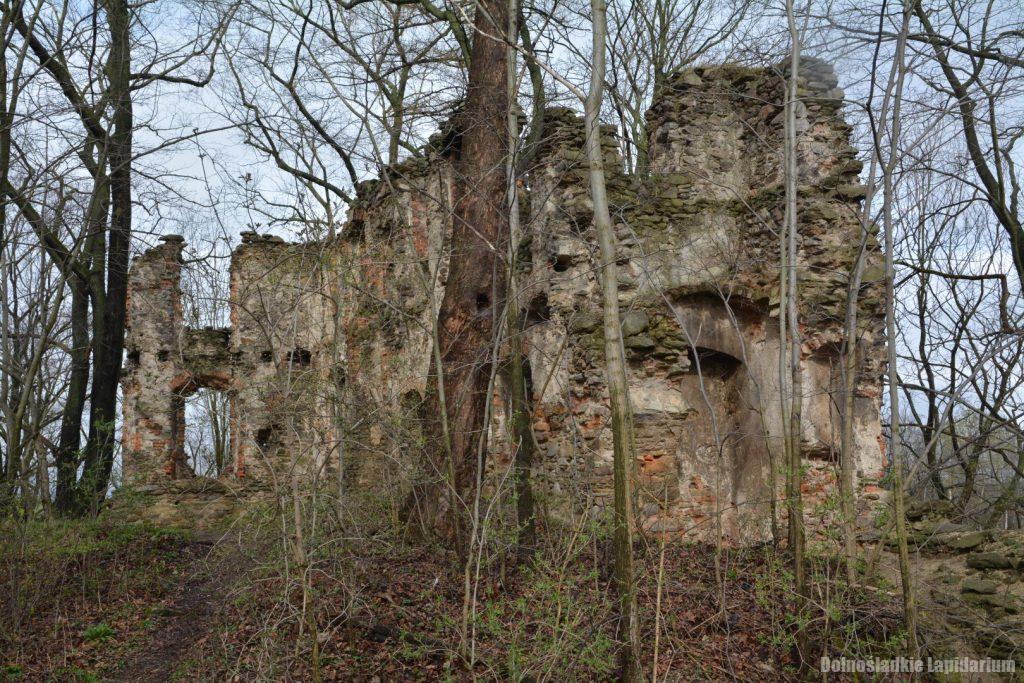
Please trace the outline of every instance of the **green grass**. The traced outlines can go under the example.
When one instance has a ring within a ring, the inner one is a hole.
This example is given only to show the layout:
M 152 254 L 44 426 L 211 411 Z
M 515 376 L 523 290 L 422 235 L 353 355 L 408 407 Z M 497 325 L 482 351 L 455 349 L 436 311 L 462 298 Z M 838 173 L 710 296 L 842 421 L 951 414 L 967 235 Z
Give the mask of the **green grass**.
M 16 665 L 8 665 L 4 666 L 0 666 L 0 682 L 4 683 L 22 680 L 23 671 L 21 667 Z
M 106 642 L 113 639 L 116 635 L 116 631 L 111 627 L 104 623 L 100 623 L 86 629 L 83 633 L 84 640 L 95 642 Z

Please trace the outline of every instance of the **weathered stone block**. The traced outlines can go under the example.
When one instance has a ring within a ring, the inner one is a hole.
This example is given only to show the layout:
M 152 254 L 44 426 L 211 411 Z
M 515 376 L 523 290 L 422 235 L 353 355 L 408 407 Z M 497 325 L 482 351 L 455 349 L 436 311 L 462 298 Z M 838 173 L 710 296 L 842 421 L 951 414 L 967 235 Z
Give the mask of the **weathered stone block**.
M 970 554 L 966 561 L 967 566 L 976 569 L 1008 569 L 1016 566 L 1015 561 L 1005 554 L 1000 552 L 990 551 Z
M 989 594 L 994 594 L 999 590 L 1000 586 L 999 582 L 991 579 L 987 579 L 976 576 L 971 576 L 964 579 L 961 585 L 961 591 L 964 593 Z

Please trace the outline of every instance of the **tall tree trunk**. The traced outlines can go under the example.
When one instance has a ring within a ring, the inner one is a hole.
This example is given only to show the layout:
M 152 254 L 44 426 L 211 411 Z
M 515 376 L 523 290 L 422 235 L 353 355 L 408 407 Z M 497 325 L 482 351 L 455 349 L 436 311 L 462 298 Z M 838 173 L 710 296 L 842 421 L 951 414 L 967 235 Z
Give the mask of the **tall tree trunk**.
M 532 551 L 536 540 L 536 527 L 531 475 L 534 456 L 534 439 L 532 431 L 532 420 L 525 373 L 523 336 L 524 328 L 521 303 L 518 290 L 517 255 L 521 239 L 519 217 L 520 209 L 517 170 L 520 165 L 518 146 L 506 155 L 506 166 L 508 193 L 509 243 L 508 256 L 508 295 L 507 318 L 509 366 L 509 385 L 515 476 L 516 515 L 518 528 L 517 538 L 520 556 L 525 557 Z M 509 0 L 508 25 L 509 44 L 506 67 L 507 93 L 516 92 L 516 51 L 511 42 L 517 34 L 518 9 L 516 0 Z M 510 106 L 507 111 L 509 143 L 516 146 L 519 136 L 517 111 Z
M 790 392 L 789 401 L 789 423 L 783 427 L 789 431 L 787 440 L 788 456 L 789 541 L 793 559 L 794 576 L 798 611 L 806 611 L 809 598 L 805 560 L 805 540 L 801 484 L 802 480 L 802 337 L 799 323 L 798 290 L 798 276 L 799 254 L 797 245 L 798 229 L 797 183 L 798 161 L 796 114 L 801 43 L 792 0 L 787 0 L 786 7 L 787 21 L 792 44 L 788 79 L 786 83 L 784 132 L 785 230 L 786 300 L 781 304 L 787 307 Z M 810 663 L 806 630 L 802 626 L 797 633 L 797 644 L 803 668 Z M 782 353 L 788 348 L 783 338 Z
M 886 301 L 886 327 L 888 346 L 888 372 L 890 415 L 890 445 L 892 493 L 904 609 L 904 618 L 907 631 L 908 658 L 919 657 L 916 610 L 909 565 L 903 484 L 899 408 L 899 375 L 897 366 L 898 358 L 896 350 L 894 239 L 893 211 L 894 193 L 894 174 L 897 167 L 901 126 L 900 116 L 905 73 L 904 57 L 910 13 L 917 0 L 904 0 L 902 27 L 895 52 L 896 78 L 889 149 L 883 176 L 883 216 L 885 259 Z
M 614 578 L 619 600 L 621 631 L 624 641 L 622 652 L 622 678 L 626 681 L 642 681 L 639 663 L 639 630 L 636 594 L 633 576 L 633 549 L 632 545 L 633 515 L 632 479 L 635 456 L 632 410 L 629 395 L 618 303 L 617 242 L 611 220 L 606 189 L 599 116 L 601 108 L 605 74 L 606 0 L 591 0 L 592 22 L 592 68 L 589 92 L 585 104 L 586 146 L 595 229 L 599 244 L 600 270 L 604 315 L 604 340 L 606 373 L 611 410 L 613 446 L 614 496 Z
M 8 58 L 6 48 L 0 55 L 0 188 L 6 187 L 9 180 L 11 153 L 11 142 L 13 119 L 9 112 L 14 110 L 8 107 Z M 0 357 L 6 366 L 10 357 L 10 334 L 8 318 L 8 297 L 5 292 L 0 301 L 3 309 L 0 313 Z M 7 209 L 8 199 L 6 194 L 0 189 L 0 277 L 4 277 L 5 265 L 7 257 Z M 0 454 L 0 473 L 6 481 L 12 468 L 12 454 L 9 441 L 12 429 L 8 423 L 6 430 L 8 441 L 4 453 Z M 11 377 L 9 372 L 0 373 L 0 399 L 9 406 L 11 398 Z M 10 22 L 10 13 L 5 5 L 0 16 L 0 34 L 6 39 Z M 0 496 L 0 509 L 14 503 L 12 495 L 8 501 L 6 496 Z
M 82 423 L 88 388 L 90 372 L 89 326 L 88 322 L 89 302 L 87 284 L 73 274 L 67 285 L 71 290 L 71 340 L 69 377 L 67 394 L 62 411 L 58 445 L 55 455 L 56 473 L 56 510 L 62 514 L 70 514 L 76 511 L 77 473 L 80 457 Z
M 113 103 L 112 129 L 108 139 L 108 157 L 110 169 L 110 221 L 106 260 L 106 288 L 102 298 L 95 296 L 93 302 L 94 333 L 93 378 L 90 407 L 89 431 L 81 485 L 82 505 L 95 508 L 107 489 L 113 461 L 115 440 L 116 401 L 123 351 L 128 269 L 132 221 L 131 177 L 133 118 L 130 83 L 131 12 L 126 0 L 108 0 L 105 6 L 111 42 L 106 69 Z
M 105 286 L 104 275 L 106 237 L 110 204 L 110 185 L 107 170 L 107 147 L 105 139 L 92 138 L 84 156 L 96 159 L 92 166 L 93 188 L 85 218 L 83 261 L 85 265 L 82 275 L 75 271 L 66 274 L 67 285 L 71 290 L 71 323 L 72 345 L 70 352 L 70 372 L 67 396 L 62 411 L 60 436 L 56 456 L 57 479 L 56 504 L 59 513 L 69 515 L 80 513 L 84 502 L 78 479 L 78 468 L 82 461 L 81 442 L 82 424 L 89 388 L 91 354 L 95 354 L 90 331 L 90 301 L 103 303 Z M 93 317 L 92 333 L 102 332 L 102 325 Z
M 454 214 L 449 271 L 438 319 L 439 369 L 435 364 L 428 400 L 431 415 L 438 416 L 445 410 L 449 426 L 447 447 L 443 426 L 439 417 L 428 425 L 429 442 L 442 457 L 431 456 L 431 480 L 417 486 L 405 508 L 410 522 L 452 541 L 464 551 L 465 516 L 477 478 L 478 454 L 486 411 L 491 349 L 503 308 L 506 284 L 504 259 L 508 240 L 506 157 L 508 151 L 506 65 L 506 44 L 489 36 L 502 35 L 508 24 L 506 0 L 481 0 L 476 8 L 467 97 L 460 124 L 461 141 L 454 164 Z M 441 401 L 437 381 L 443 382 L 445 400 Z

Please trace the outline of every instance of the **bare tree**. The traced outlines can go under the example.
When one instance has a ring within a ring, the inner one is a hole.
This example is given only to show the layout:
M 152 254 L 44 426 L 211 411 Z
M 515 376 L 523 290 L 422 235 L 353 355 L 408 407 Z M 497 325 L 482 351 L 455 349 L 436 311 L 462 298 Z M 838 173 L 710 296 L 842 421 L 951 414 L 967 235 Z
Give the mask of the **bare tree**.
M 727 61 L 730 54 L 730 43 L 742 29 L 748 12 L 753 4 L 751 0 L 730 0 L 724 4 L 704 1 L 655 0 L 651 2 L 631 1 L 609 3 L 609 68 L 605 79 L 611 108 L 622 132 L 623 157 L 626 166 L 642 178 L 647 175 L 648 140 L 646 113 L 653 99 L 661 90 L 670 75 L 687 66 L 706 59 Z
M 71 295 L 71 372 L 56 452 L 58 509 L 71 513 L 95 506 L 107 490 L 115 455 L 118 384 L 122 360 L 127 276 L 133 228 L 133 169 L 140 152 L 134 144 L 136 130 L 144 123 L 136 120 L 134 103 L 138 93 L 155 82 L 193 88 L 208 83 L 223 24 L 200 22 L 193 36 L 174 46 L 142 40 L 140 26 L 154 16 L 118 0 L 96 7 L 41 1 L 32 6 L 20 2 L 3 4 L 2 9 L 11 39 L 3 58 L 18 54 L 17 78 L 34 80 L 32 86 L 48 105 L 39 124 L 60 131 L 62 150 L 50 161 L 27 146 L 18 146 L 0 190 L 30 227 L 51 261 L 58 267 Z M 54 224 L 52 208 L 77 205 L 81 213 Z M 148 153 L 173 145 L 174 140 L 157 140 Z M 81 442 L 82 422 L 88 406 L 86 443 Z M 35 123 L 29 119 L 21 129 L 29 136 Z M 8 117 L 18 113 L 14 100 L 8 102 Z M 21 70 L 30 60 L 35 70 L 21 74 Z M 208 68 L 194 71 L 199 61 Z
M 919 655 L 917 636 L 917 617 L 910 570 L 907 544 L 901 454 L 900 450 L 899 387 L 896 346 L 891 342 L 888 347 L 888 372 L 890 411 L 890 455 L 892 462 L 893 506 L 896 528 L 905 622 L 908 634 L 908 656 L 916 659 Z M 905 74 L 904 55 L 912 0 L 903 3 L 901 37 L 898 41 L 894 63 L 895 81 L 894 85 L 892 123 L 889 134 L 889 148 L 883 171 L 883 205 L 882 210 L 884 227 L 886 286 L 886 325 L 887 335 L 890 340 L 895 338 L 895 277 L 894 254 L 893 201 L 895 185 L 894 177 L 898 158 L 897 154 L 901 132 L 901 108 Z
M 1024 133 L 1020 127 L 1003 125 L 1000 115 L 1001 102 L 1006 96 L 1007 72 L 1024 68 L 1024 41 L 1012 23 L 999 26 L 999 22 L 1013 17 L 995 9 L 995 3 L 985 3 L 978 18 L 971 17 L 971 11 L 977 2 L 948 2 L 949 18 L 952 23 L 952 35 L 942 35 L 923 3 L 917 0 L 912 8 L 923 32 L 918 39 L 930 47 L 946 85 L 934 87 L 952 99 L 959 114 L 964 143 L 986 203 L 1009 239 L 1014 266 L 1019 279 L 1024 283 L 1024 231 L 1022 227 L 1019 201 L 1021 184 L 1014 158 L 1014 147 Z M 952 54 L 965 57 L 965 64 L 955 64 Z M 1004 46 L 1009 46 L 1009 54 L 1002 53 Z
M 594 225 L 599 244 L 605 361 L 612 425 L 614 485 L 614 506 L 615 584 L 619 599 L 619 614 L 624 643 L 622 649 L 622 679 L 626 681 L 642 680 L 639 662 L 639 619 L 633 573 L 633 509 L 632 480 L 634 476 L 635 448 L 633 429 L 633 410 L 630 402 L 618 302 L 617 242 L 611 220 L 605 180 L 603 151 L 601 141 L 600 114 L 605 77 L 605 56 L 607 33 L 605 0 L 592 0 L 592 71 L 589 90 L 585 103 L 585 121 L 587 160 L 589 167 L 590 193 L 594 211 Z
M 798 86 L 801 51 L 801 29 L 797 24 L 797 16 L 793 0 L 786 0 L 786 16 L 791 46 L 790 58 L 786 74 L 783 163 L 785 192 L 784 226 L 780 236 L 781 265 L 780 270 L 780 390 L 785 394 L 782 401 L 785 438 L 788 518 L 788 539 L 793 559 L 794 579 L 799 611 L 806 610 L 810 594 L 806 575 L 805 540 L 802 494 L 802 403 L 803 399 L 802 338 L 799 316 L 798 263 L 798 132 L 797 128 Z M 809 663 L 807 635 L 803 628 L 797 632 L 797 644 L 802 667 Z M 783 306 L 787 313 L 781 313 Z

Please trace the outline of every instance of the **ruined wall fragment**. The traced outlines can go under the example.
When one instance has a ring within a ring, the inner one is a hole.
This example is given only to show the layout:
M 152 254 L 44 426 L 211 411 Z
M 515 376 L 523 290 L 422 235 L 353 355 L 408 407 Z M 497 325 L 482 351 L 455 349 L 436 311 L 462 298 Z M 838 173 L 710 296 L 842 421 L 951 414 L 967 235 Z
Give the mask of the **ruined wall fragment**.
M 183 325 L 180 283 L 184 242 L 179 236 L 165 236 L 163 244 L 144 253 L 133 262 L 129 287 L 127 362 L 123 378 L 124 472 L 128 485 L 154 491 L 179 491 L 182 481 L 195 477 L 184 453 L 186 398 L 201 388 L 227 392 L 230 405 L 230 463 L 221 478 L 237 487 L 245 480 L 266 488 L 295 473 L 309 473 L 322 466 L 334 450 L 336 435 L 333 408 L 336 402 L 335 369 L 338 363 L 334 332 L 335 305 L 328 289 L 336 271 L 336 249 L 329 244 L 291 245 L 282 240 L 248 233 L 232 257 L 231 287 L 231 327 L 194 329 Z M 210 488 L 205 481 L 195 485 Z
M 393 512 L 424 462 L 427 445 L 422 441 L 423 410 L 432 358 L 432 336 L 449 263 L 445 250 L 451 229 L 451 168 L 437 138 L 424 158 L 414 158 L 389 169 L 381 179 L 362 184 L 342 241 L 341 274 L 345 292 L 343 324 L 346 381 L 344 393 L 350 480 L 358 493 L 385 499 Z
M 268 480 L 275 475 L 314 472 L 329 456 L 337 439 L 333 407 L 335 402 L 340 355 L 335 334 L 337 243 L 327 241 L 293 244 L 276 237 L 247 232 L 231 258 L 231 321 L 230 348 L 235 358 L 234 399 L 232 434 L 234 443 L 235 476 Z
M 162 237 L 163 243 L 133 261 L 128 288 L 125 377 L 123 381 L 123 466 L 126 481 L 134 485 L 154 483 L 164 478 L 173 478 L 187 474 L 180 457 L 184 434 L 178 427 L 184 407 L 177 390 L 185 379 L 181 353 L 182 315 L 180 280 L 183 239 L 177 236 Z
M 719 519 L 725 536 L 744 541 L 766 538 L 772 475 L 781 483 L 782 426 L 778 377 L 778 230 L 784 213 L 781 158 L 783 79 L 769 70 L 728 66 L 691 69 L 672 77 L 649 113 L 650 177 L 641 182 L 613 173 L 608 184 L 620 247 L 620 293 L 638 452 L 637 473 L 641 510 L 649 528 L 700 536 L 716 534 Z M 612 453 L 604 372 L 600 301 L 582 147 L 583 123 L 568 112 L 557 112 L 532 181 L 532 270 L 526 287 L 543 316 L 529 330 L 534 386 L 544 386 L 535 427 L 543 450 L 542 473 L 554 491 L 573 490 L 566 500 L 578 503 L 582 491 L 597 508 L 610 503 Z M 819 501 L 833 489 L 838 447 L 838 361 L 849 272 L 860 237 L 858 164 L 839 110 L 842 96 L 829 66 L 809 59 L 799 88 L 806 104 L 800 111 L 800 306 L 804 335 L 804 417 L 802 447 L 808 466 L 808 495 Z M 878 403 L 880 385 L 881 287 L 877 243 L 869 235 L 865 286 L 861 292 L 862 358 L 854 429 L 861 476 L 867 481 L 877 480 L 882 467 Z
M 247 232 L 231 260 L 231 330 L 183 329 L 177 290 L 181 243 L 173 240 L 141 257 L 133 270 L 128 353 L 136 353 L 125 379 L 126 472 L 140 481 L 181 477 L 175 450 L 177 398 L 200 385 L 227 390 L 232 394 L 232 478 L 270 482 L 283 474 L 327 472 L 344 451 L 345 486 L 397 511 L 405 493 L 430 459 L 422 437 L 423 401 L 432 364 L 432 334 L 447 272 L 447 244 L 451 229 L 451 178 L 447 135 L 435 137 L 425 154 L 386 170 L 381 179 L 362 184 L 340 239 L 297 244 Z M 649 176 L 640 179 L 623 173 L 612 129 L 604 131 L 608 187 L 619 245 L 619 293 L 637 440 L 636 486 L 643 528 L 696 538 L 722 536 L 739 544 L 768 538 L 771 500 L 780 496 L 782 427 L 779 379 L 779 227 L 783 219 L 782 146 L 783 77 L 779 71 L 727 65 L 686 70 L 670 77 L 649 113 Z M 554 517 L 601 513 L 612 501 L 612 448 L 603 349 L 599 272 L 581 118 L 569 109 L 548 110 L 543 138 L 522 190 L 524 241 L 518 254 L 528 373 L 538 454 L 534 475 L 538 493 Z M 841 111 L 842 95 L 829 65 L 806 58 L 800 86 L 799 265 L 805 396 L 801 446 L 808 472 L 804 489 L 812 504 L 834 492 L 839 430 L 839 360 L 847 282 L 861 234 L 859 167 Z M 860 357 L 854 429 L 860 481 L 871 484 L 881 471 L 879 408 L 882 347 L 881 272 L 877 241 L 869 233 L 861 302 Z M 503 377 L 498 366 L 488 454 L 488 495 L 505 495 L 512 458 Z M 151 356 L 165 348 L 178 350 L 172 362 Z

